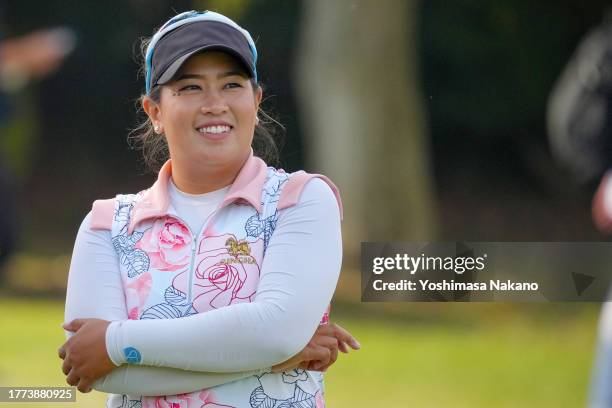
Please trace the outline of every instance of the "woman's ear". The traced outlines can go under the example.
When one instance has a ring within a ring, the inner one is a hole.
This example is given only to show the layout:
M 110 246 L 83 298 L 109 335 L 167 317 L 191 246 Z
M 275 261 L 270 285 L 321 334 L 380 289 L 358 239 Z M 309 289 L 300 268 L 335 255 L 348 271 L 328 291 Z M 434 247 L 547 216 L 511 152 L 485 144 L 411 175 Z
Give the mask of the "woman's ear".
M 262 98 L 263 91 L 262 90 L 261 86 L 258 86 L 255 90 L 254 94 L 256 111 L 258 111 Z
M 259 85 L 254 91 L 255 114 L 255 126 L 258 126 L 260 121 L 258 113 L 259 113 L 259 108 L 262 98 L 262 89 Z
M 150 119 L 153 125 L 155 132 L 159 134 L 163 132 L 163 125 L 161 121 L 161 112 L 159 104 L 150 97 L 149 96 L 145 96 L 142 101 L 142 105 L 143 109 L 146 113 Z

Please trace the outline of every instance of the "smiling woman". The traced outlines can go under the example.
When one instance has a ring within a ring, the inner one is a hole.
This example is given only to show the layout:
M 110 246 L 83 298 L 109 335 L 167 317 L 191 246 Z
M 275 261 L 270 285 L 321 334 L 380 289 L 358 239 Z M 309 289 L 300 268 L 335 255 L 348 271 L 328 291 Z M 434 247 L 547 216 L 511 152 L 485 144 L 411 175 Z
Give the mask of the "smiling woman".
M 268 166 L 252 150 L 262 92 L 257 80 L 256 49 L 249 33 L 228 18 L 217 13 L 192 11 L 177 15 L 164 24 L 148 43 L 145 59 L 146 91 L 141 100 L 148 119 L 139 129 L 148 161 L 153 161 L 168 151 L 169 158 L 160 169 L 156 183 L 146 191 L 94 202 L 77 235 L 69 275 L 65 315 L 68 340 L 58 349 L 67 382 L 85 393 L 92 388 L 110 393 L 108 407 L 191 407 L 324 406 L 322 373 L 335 362 L 339 351 L 359 348 L 358 342 L 342 328 L 328 321 L 329 306 L 340 272 L 342 250 L 340 228 L 342 209 L 337 189 L 327 177 L 301 171 L 289 174 Z
M 178 188 L 186 193 L 197 194 L 212 191 L 229 185 L 248 156 L 257 120 L 257 113 L 262 94 L 261 88 L 253 87 L 246 72 L 237 64 L 235 58 L 218 50 L 194 55 L 185 62 L 179 71 L 176 80 L 161 89 L 159 103 L 147 97 L 143 102 L 144 109 L 153 122 L 154 127 L 164 132 L 174 164 L 173 169 L 173 180 Z M 197 176 L 203 172 L 216 173 L 216 177 L 202 178 Z

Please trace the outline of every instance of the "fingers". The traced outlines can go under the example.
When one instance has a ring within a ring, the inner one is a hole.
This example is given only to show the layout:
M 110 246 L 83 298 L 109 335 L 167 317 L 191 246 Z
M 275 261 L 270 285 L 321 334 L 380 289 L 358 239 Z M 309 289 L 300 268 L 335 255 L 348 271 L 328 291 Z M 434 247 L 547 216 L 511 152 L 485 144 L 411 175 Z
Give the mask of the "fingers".
M 330 351 L 330 359 L 328 363 L 326 364 L 317 364 L 317 369 L 321 370 L 322 372 L 325 368 L 325 370 L 330 366 L 335 363 L 338 357 L 338 349 L 336 348 Z
M 58 355 L 60 359 L 65 359 L 66 353 L 64 346 L 64 345 L 58 349 Z
M 330 358 L 328 363 L 326 364 L 320 361 L 313 362 L 311 363 L 314 363 L 309 366 L 311 370 L 318 371 L 326 371 L 330 366 L 336 362 L 338 355 L 338 349 L 332 349 L 330 353 Z
M 92 382 L 88 379 L 80 379 L 80 380 L 78 383 L 77 388 L 80 392 L 85 393 L 91 392 L 92 388 L 91 389 L 91 384 Z
M 346 343 L 339 341 L 338 343 L 338 347 L 341 352 L 346 354 L 347 353 L 349 352 L 349 347 Z
M 334 323 L 328 323 L 330 324 L 320 325 L 315 333 L 311 342 L 319 346 L 327 347 L 329 351 L 329 359 L 326 355 L 323 359 L 314 358 L 310 360 L 307 369 L 317 371 L 326 371 L 330 366 L 336 362 L 338 355 L 338 351 L 348 353 L 350 349 L 358 350 L 361 346 L 357 340 L 345 329 Z
M 71 369 L 66 378 L 66 382 L 70 385 L 72 386 L 76 386 L 79 382 L 80 380 L 76 373 L 73 371 Z
M 84 323 L 86 319 L 75 319 L 71 321 L 63 324 L 62 326 L 65 330 L 73 332 L 76 332 Z
M 320 324 L 317 328 L 313 337 L 316 336 L 328 336 L 335 337 L 335 332 L 334 334 L 335 326 L 335 325 L 331 323 L 327 323 L 329 324 Z
M 64 359 L 62 366 L 62 371 L 64 374 L 65 375 L 69 375 L 69 372 L 70 374 L 72 368 L 72 364 L 67 360 L 69 359 Z
M 79 391 L 83 393 L 89 393 L 92 389 L 92 381 L 87 378 L 80 378 L 76 372 L 70 365 L 65 359 L 62 368 L 62 370 L 66 376 L 66 381 L 70 386 L 76 386 Z
M 318 341 L 325 336 L 333 337 L 337 339 L 337 346 L 341 352 L 346 353 L 350 351 L 349 347 L 356 350 L 360 349 L 361 345 L 347 330 L 338 325 L 334 323 L 328 323 L 330 324 L 319 325 L 312 339 L 316 339 Z
M 333 355 L 334 362 L 337 357 L 337 347 L 333 347 L 333 344 L 337 344 L 337 339 L 329 337 L 324 340 L 324 341 L 320 337 L 318 343 L 313 342 L 311 341 L 299 354 L 288 360 L 272 367 L 272 372 L 279 373 L 279 372 L 288 371 L 297 368 L 301 368 L 306 369 L 316 363 L 320 365 L 318 366 L 328 365 Z M 328 345 L 321 344 L 322 341 Z
M 312 341 L 312 343 L 317 345 L 326 347 L 329 349 L 335 349 L 339 348 L 338 341 L 335 337 L 331 336 L 317 336 L 317 338 Z
M 330 356 L 330 361 L 327 366 L 323 366 L 326 368 L 335 363 L 338 357 L 338 349 L 333 349 Z
M 92 390 L 91 385 L 92 385 L 92 381 L 86 378 L 79 378 L 77 374 L 72 370 L 71 370 L 65 379 L 67 383 L 72 386 L 76 386 L 79 391 L 83 393 L 87 393 Z
M 329 362 L 331 356 L 331 352 L 330 348 L 323 346 L 317 345 L 307 349 L 307 354 L 304 360 L 316 360 L 320 361 L 323 365 Z
M 352 348 L 356 350 L 360 349 L 361 345 L 349 332 L 340 326 L 334 323 L 328 324 L 333 327 L 333 332 L 339 343 L 346 343 Z
M 290 359 L 271 368 L 273 372 L 281 372 L 297 368 L 312 370 L 325 371 L 330 366 L 335 363 L 338 357 L 338 352 L 348 353 L 351 348 L 357 350 L 361 347 L 359 343 L 348 331 L 334 323 L 319 325 L 308 345 L 297 355 Z

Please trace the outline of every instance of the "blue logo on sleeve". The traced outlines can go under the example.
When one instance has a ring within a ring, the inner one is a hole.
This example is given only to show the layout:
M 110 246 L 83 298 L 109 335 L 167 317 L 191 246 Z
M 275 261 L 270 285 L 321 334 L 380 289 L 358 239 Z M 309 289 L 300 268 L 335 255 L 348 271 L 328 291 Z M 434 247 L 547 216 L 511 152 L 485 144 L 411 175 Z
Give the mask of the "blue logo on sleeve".
M 141 362 L 141 355 L 139 351 L 136 348 L 132 347 L 127 347 L 123 350 L 125 358 L 128 363 L 136 364 Z

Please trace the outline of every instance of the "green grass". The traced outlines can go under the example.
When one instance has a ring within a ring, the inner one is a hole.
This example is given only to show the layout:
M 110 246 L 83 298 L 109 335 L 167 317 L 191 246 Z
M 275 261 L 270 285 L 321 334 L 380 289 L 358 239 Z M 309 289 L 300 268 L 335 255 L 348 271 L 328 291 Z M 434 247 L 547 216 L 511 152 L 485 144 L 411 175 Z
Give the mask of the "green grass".
M 332 310 L 333 319 L 350 330 L 361 341 L 362 349 L 347 356 L 342 355 L 326 376 L 326 397 L 329 407 L 536 407 L 576 407 L 584 405 L 593 353 L 598 305 L 562 305 L 426 304 L 405 304 L 387 308 L 380 305 L 366 304 L 361 306 L 337 307 Z M 0 386 L 61 386 L 65 384 L 57 352 L 64 339 L 60 325 L 63 315 L 63 301 L 7 298 L 0 300 L 2 336 L 0 342 Z M 104 407 L 104 394 L 93 392 L 89 394 L 78 394 L 76 404 L 63 404 L 72 407 Z M 57 403 L 24 404 L 18 407 L 58 407 Z
M 0 326 L 3 331 L 0 342 L 0 386 L 68 386 L 65 381 L 65 377 L 61 371 L 61 361 L 57 355 L 57 350 L 65 340 L 63 329 L 59 326 L 63 321 L 63 302 L 55 300 L 20 299 L 0 299 Z M 105 394 L 94 392 L 87 394 L 77 393 L 77 403 L 18 403 L 19 408 L 36 408 L 66 406 L 75 407 L 104 407 Z M 0 403 L 0 407 L 10 405 L 6 403 Z
M 448 313 L 441 319 L 429 316 L 430 322 L 410 315 L 403 321 L 380 318 L 372 319 L 355 318 L 344 314 L 336 318 L 338 323 L 349 328 L 360 340 L 363 349 L 339 360 L 326 377 L 326 398 L 331 407 L 401 406 L 422 407 L 579 407 L 585 404 L 593 353 L 598 308 L 593 305 L 571 305 L 576 309 L 568 315 L 567 310 L 555 311 L 555 305 L 526 305 L 510 308 L 506 305 L 481 304 L 421 305 L 402 305 L 406 309 L 413 308 L 426 311 L 434 307 L 439 311 L 447 307 Z

